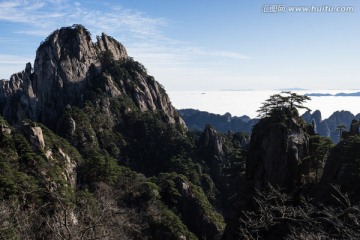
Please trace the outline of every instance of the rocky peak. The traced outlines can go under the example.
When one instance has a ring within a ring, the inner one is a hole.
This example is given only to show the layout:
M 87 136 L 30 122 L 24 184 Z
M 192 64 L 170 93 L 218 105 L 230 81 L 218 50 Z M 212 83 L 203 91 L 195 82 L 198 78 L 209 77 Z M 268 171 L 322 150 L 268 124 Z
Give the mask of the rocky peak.
M 223 171 L 223 167 L 227 160 L 223 150 L 223 146 L 224 140 L 220 134 L 210 125 L 206 125 L 203 133 L 202 133 L 200 142 L 201 156 L 204 160 L 209 168 L 210 173 L 216 185 L 217 184 L 221 184 L 223 176 L 224 176 Z
M 101 59 L 103 52 L 107 51 L 112 56 L 113 60 L 119 60 L 128 58 L 126 50 L 120 43 L 104 34 L 97 38 L 97 42 L 93 43 L 89 32 L 82 26 L 76 25 L 72 27 L 62 28 L 53 32 L 37 50 L 34 68 L 34 90 L 38 99 L 37 120 L 47 123 L 52 122 L 57 118 L 59 114 L 58 110 L 62 109 L 65 104 L 72 103 L 81 102 L 87 82 L 93 81 L 95 75 L 91 71 L 91 65 L 99 72 L 102 66 Z
M 103 33 L 101 36 L 97 37 L 97 42 L 92 42 L 90 33 L 80 24 L 55 30 L 37 49 L 35 62 L 33 69 L 30 63 L 26 65 L 25 70 L 12 76 L 9 81 L 0 81 L 0 110 L 10 123 L 20 122 L 27 118 L 42 123 L 55 130 L 58 119 L 64 111 L 65 105 L 77 105 L 84 101 L 84 96 L 90 87 L 98 84 L 105 86 L 104 92 L 115 99 L 124 93 L 132 98 L 135 104 L 143 111 L 154 111 L 159 110 L 165 113 L 169 122 L 176 122 L 184 125 L 183 121 L 178 116 L 167 95 L 158 83 L 145 73 L 138 73 L 137 77 L 133 79 L 126 78 L 114 80 L 114 76 L 108 75 L 104 70 L 107 66 L 105 59 L 111 62 L 129 60 L 126 50 L 121 43 Z
M 213 149 L 213 150 L 216 155 L 223 156 L 224 154 L 222 149 L 222 145 L 223 145 L 222 139 L 217 132 L 212 126 L 208 125 L 207 125 L 203 133 L 203 144 L 205 147 L 209 147 Z
M 100 53 L 107 51 L 110 52 L 115 60 L 119 60 L 128 57 L 126 50 L 123 45 L 111 37 L 107 36 L 104 32 L 101 36 L 96 36 L 97 42 L 92 42 L 91 35 L 86 28 L 80 25 L 75 25 L 71 27 L 65 27 L 54 31 L 40 46 L 37 51 L 36 59 L 38 59 L 49 53 L 48 57 L 52 56 L 54 60 L 61 61 L 69 57 L 74 58 L 79 61 L 84 63 L 88 63 L 97 61 Z
M 278 186 L 287 189 L 291 189 L 302 184 L 301 177 L 303 174 L 301 166 L 304 158 L 309 155 L 309 137 L 307 133 L 307 128 L 302 123 L 300 118 L 296 117 L 289 117 L 280 121 L 271 117 L 267 117 L 260 120 L 253 130 L 250 143 L 246 174 L 248 179 L 258 189 L 269 183 L 274 186 Z
M 101 71 L 101 57 L 104 51 L 108 52 L 114 60 L 127 59 L 128 57 L 126 50 L 120 43 L 104 34 L 98 38 L 96 43 L 92 42 L 90 34 L 85 28 L 79 25 L 75 25 L 72 27 L 67 27 L 54 31 L 40 46 L 36 52 L 36 57 L 33 70 L 30 63 L 26 64 L 25 70 L 11 76 L 10 81 L 0 81 L 0 110 L 2 110 L 5 117 L 11 122 L 20 122 L 27 118 L 49 124 L 57 119 L 65 104 L 81 102 L 86 84 L 94 79 L 94 74 L 91 70 Z
M 312 115 L 312 119 L 313 119 L 317 122 L 321 122 L 322 120 L 322 116 L 320 111 L 319 110 L 315 110 L 317 111 L 314 111 Z
M 27 63 L 25 68 L 25 72 L 29 77 L 31 75 L 32 71 L 32 67 L 31 63 Z
M 100 38 L 98 35 L 97 40 L 96 46 L 99 52 L 104 52 L 106 51 L 111 53 L 114 58 L 114 59 L 118 60 L 124 58 L 128 58 L 126 50 L 123 46 L 123 45 L 111 37 L 108 36 L 104 33 L 103 32 Z

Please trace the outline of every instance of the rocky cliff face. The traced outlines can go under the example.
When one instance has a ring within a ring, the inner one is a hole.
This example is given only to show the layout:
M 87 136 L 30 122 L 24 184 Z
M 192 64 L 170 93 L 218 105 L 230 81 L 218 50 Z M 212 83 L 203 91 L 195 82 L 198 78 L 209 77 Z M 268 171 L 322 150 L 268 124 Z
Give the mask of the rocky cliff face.
M 102 65 L 100 59 L 100 55 L 106 51 L 112 54 L 114 60 L 124 59 L 128 58 L 125 48 L 119 43 L 104 34 L 98 38 L 96 43 L 92 42 L 89 34 L 83 27 L 77 27 L 73 28 L 66 28 L 58 30 L 51 34 L 45 42 L 41 45 L 37 51 L 34 67 L 33 80 L 33 88 L 37 99 L 36 112 L 37 121 L 48 123 L 53 122 L 58 116 L 64 105 L 81 102 L 87 83 L 95 80 L 94 71 L 101 71 Z
M 215 129 L 209 125 L 207 125 L 204 130 L 202 138 L 203 142 L 202 143 L 205 147 L 209 147 L 212 148 L 214 153 L 219 156 L 220 160 L 223 158 L 224 153 L 222 149 L 223 141 Z
M 329 184 L 338 185 L 345 191 L 350 194 L 351 197 L 357 201 L 360 201 L 360 196 L 359 192 L 360 188 L 358 183 L 360 180 L 360 153 L 359 149 L 360 145 L 360 137 L 359 130 L 360 122 L 354 119 L 350 127 L 350 131 L 343 132 L 342 140 L 331 150 L 330 155 L 326 163 L 320 183 L 319 188 L 319 193 L 327 197 L 329 190 Z
M 23 122 L 21 128 L 22 131 L 34 148 L 37 149 L 43 150 L 45 148 L 45 144 L 43 135 L 41 127 L 32 126 L 31 127 L 29 123 Z
M 135 80 L 124 77 L 115 83 L 112 75 L 104 72 L 109 62 L 121 61 L 125 62 L 130 59 L 123 45 L 105 34 L 97 38 L 97 42 L 92 42 L 90 34 L 83 26 L 75 25 L 76 26 L 63 28 L 55 31 L 41 44 L 36 53 L 36 57 L 33 69 L 30 63 L 26 64 L 26 69 L 19 73 L 12 75 L 9 81 L 0 81 L 0 110 L 8 121 L 12 123 L 19 122 L 27 118 L 44 123 L 54 129 L 56 124 L 66 105 L 80 105 L 83 101 L 87 90 L 92 86 L 102 84 L 109 97 L 118 97 L 124 94 L 129 95 L 137 107 L 144 111 L 162 111 L 167 117 L 167 122 L 180 123 L 184 125 L 182 120 L 178 115 L 165 92 L 157 82 L 143 71 L 134 72 Z M 131 89 L 127 86 L 132 85 Z
M 223 148 L 224 139 L 220 135 L 211 125 L 207 125 L 204 130 L 201 136 L 200 144 L 202 151 L 202 156 L 201 156 L 209 167 L 210 173 L 216 183 L 220 183 L 223 176 L 222 170 L 223 166 L 227 161 Z
M 291 189 L 296 186 L 302 184 L 301 177 L 303 173 L 301 166 L 304 158 L 309 155 L 309 137 L 306 129 L 301 123 L 299 118 L 290 117 L 283 119 L 275 119 L 271 117 L 263 119 L 254 127 L 250 143 L 249 154 L 247 162 L 247 177 L 253 184 L 255 188 L 259 189 L 268 183 L 274 186 L 278 186 L 282 188 Z

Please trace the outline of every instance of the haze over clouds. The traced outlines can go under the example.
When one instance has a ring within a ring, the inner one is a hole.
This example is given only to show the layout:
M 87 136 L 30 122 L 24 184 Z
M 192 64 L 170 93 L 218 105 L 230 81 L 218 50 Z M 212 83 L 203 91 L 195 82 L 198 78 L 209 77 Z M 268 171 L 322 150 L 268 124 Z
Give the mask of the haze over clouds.
M 177 0 L 171 1 L 151 0 L 99 1 L 41 0 L 0 1 L 0 78 L 9 78 L 12 73 L 22 70 L 28 61 L 33 61 L 36 49 L 42 40 L 55 29 L 75 24 L 83 24 L 95 36 L 104 32 L 123 43 L 132 57 L 144 64 L 150 73 L 169 90 L 261 89 L 270 89 L 292 87 L 319 89 L 331 88 L 336 89 L 360 88 L 358 84 L 360 76 L 360 32 L 353 24 L 360 21 L 359 2 L 350 0 L 316 1 L 316 5 L 355 6 L 355 11 L 351 13 L 261 13 L 262 5 L 273 3 L 267 0 L 259 1 L 248 0 L 244 1 L 203 1 Z M 313 5 L 315 1 L 305 0 L 292 0 L 291 5 Z

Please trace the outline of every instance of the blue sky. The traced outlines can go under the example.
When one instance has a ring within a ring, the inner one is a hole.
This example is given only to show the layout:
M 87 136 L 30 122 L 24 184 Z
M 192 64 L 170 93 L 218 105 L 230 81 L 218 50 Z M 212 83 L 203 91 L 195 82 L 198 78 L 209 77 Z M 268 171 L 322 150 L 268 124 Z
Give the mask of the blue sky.
M 75 24 L 82 24 L 92 33 L 93 39 L 102 32 L 114 37 L 125 45 L 130 56 L 144 64 L 148 71 L 152 75 L 169 90 L 275 89 L 297 87 L 312 89 L 360 89 L 360 6 L 357 0 L 289 0 L 285 1 L 265 0 L 139 0 L 112 1 L 108 0 L 99 1 L 40 0 L 0 1 L 0 78 L 9 78 L 11 74 L 22 70 L 27 62 L 33 62 L 37 47 L 54 29 Z M 332 12 L 290 12 L 288 8 L 292 6 L 353 6 L 355 11 L 346 13 Z M 278 3 L 286 5 L 285 11 L 280 13 L 266 13 L 261 10 Z

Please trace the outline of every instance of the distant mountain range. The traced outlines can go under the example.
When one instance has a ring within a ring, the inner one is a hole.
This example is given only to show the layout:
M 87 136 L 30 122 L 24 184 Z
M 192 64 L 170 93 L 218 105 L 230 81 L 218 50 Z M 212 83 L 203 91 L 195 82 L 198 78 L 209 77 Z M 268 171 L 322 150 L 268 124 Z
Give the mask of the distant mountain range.
M 216 130 L 221 132 L 225 132 L 225 133 L 229 131 L 238 132 L 250 133 L 253 125 L 255 125 L 260 119 L 252 119 L 245 115 L 240 117 L 232 116 L 229 112 L 223 115 L 211 113 L 204 111 L 197 110 L 193 109 L 182 109 L 177 111 L 185 122 L 187 126 L 190 130 L 198 130 L 203 131 L 206 125 L 209 124 L 213 126 Z
M 209 124 L 219 131 L 225 133 L 229 131 L 238 132 L 251 133 L 253 126 L 260 120 L 256 118 L 252 119 L 245 115 L 240 117 L 232 116 L 229 112 L 223 115 L 210 113 L 208 112 L 192 109 L 180 109 L 179 113 L 190 130 L 199 130 L 203 131 L 206 125 Z M 329 118 L 322 120 L 321 111 L 317 110 L 312 113 L 307 112 L 302 115 L 302 118 L 308 123 L 314 122 L 316 132 L 320 135 L 328 137 L 335 143 L 339 142 L 339 133 L 336 129 L 337 125 L 344 124 L 348 130 L 352 120 L 360 118 L 360 113 L 355 115 L 348 111 L 335 111 Z
M 328 96 L 333 96 L 348 97 L 348 96 L 353 97 L 355 96 L 356 97 L 360 96 L 360 92 L 346 93 L 341 92 L 341 93 L 332 94 L 328 93 L 308 93 L 304 95 L 309 96 L 317 97 Z

